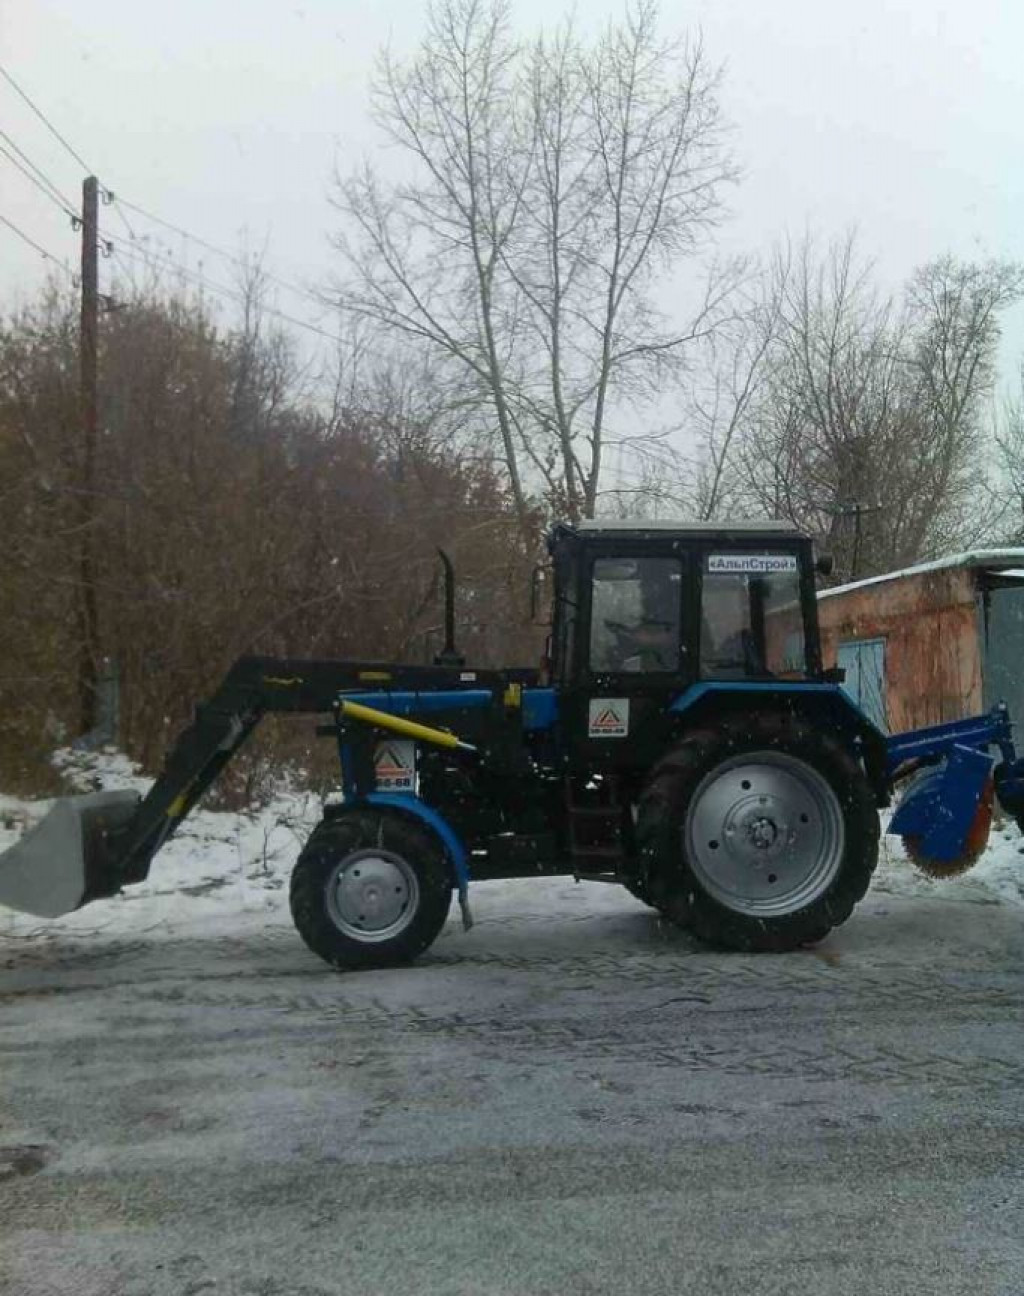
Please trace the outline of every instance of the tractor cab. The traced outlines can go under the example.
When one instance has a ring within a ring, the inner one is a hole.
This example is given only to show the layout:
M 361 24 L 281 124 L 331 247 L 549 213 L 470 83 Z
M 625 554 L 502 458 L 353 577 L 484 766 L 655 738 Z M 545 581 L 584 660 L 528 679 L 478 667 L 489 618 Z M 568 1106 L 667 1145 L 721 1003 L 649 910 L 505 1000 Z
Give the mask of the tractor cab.
M 603 520 L 556 526 L 549 538 L 555 589 L 549 660 L 551 682 L 559 694 L 564 740 L 579 760 L 617 769 L 645 766 L 672 728 L 672 707 L 697 686 L 716 682 L 765 688 L 785 684 L 818 682 L 823 678 L 814 583 L 814 558 L 811 540 L 787 523 L 762 521 L 722 525 L 670 522 L 626 523 Z
M 759 521 L 722 526 L 689 522 L 618 523 L 600 520 L 557 526 L 548 538 L 555 574 L 554 614 L 550 650 L 551 680 L 562 689 L 607 686 L 646 693 L 660 684 L 675 691 L 701 680 L 819 680 L 822 673 L 811 540 L 787 523 Z

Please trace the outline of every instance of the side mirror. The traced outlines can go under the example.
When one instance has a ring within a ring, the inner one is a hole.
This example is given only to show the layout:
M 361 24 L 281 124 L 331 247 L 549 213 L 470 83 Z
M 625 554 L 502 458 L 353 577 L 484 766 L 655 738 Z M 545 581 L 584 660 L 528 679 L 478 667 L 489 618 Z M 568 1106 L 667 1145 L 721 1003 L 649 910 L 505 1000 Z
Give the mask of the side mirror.
M 538 625 L 552 625 L 550 598 L 545 598 L 545 589 L 552 569 L 550 565 L 544 564 L 538 564 L 533 570 L 531 578 L 531 590 L 530 613 L 532 623 Z
M 825 553 L 818 556 L 815 562 L 815 569 L 818 574 L 827 577 L 831 575 L 834 569 L 834 560 L 833 555 Z

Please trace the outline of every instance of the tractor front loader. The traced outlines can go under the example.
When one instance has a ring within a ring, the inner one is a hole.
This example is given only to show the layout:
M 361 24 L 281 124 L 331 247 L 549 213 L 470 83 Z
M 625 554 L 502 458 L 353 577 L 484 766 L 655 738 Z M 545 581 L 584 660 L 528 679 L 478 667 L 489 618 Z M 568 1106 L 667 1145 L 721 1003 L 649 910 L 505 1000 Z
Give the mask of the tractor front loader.
M 174 745 L 148 795 L 106 792 L 63 801 L 0 860 L 0 904 L 51 918 L 146 879 L 153 858 L 267 712 L 301 712 L 329 718 L 316 731 L 337 744 L 343 801 L 329 808 L 298 857 L 289 889 L 292 916 L 308 947 L 338 968 L 377 966 L 412 960 L 439 934 L 456 894 L 469 924 L 469 879 L 570 875 L 616 883 L 709 943 L 742 950 L 783 950 L 818 940 L 847 918 L 868 887 L 877 857 L 881 809 L 901 794 L 889 826 L 921 867 L 941 877 L 968 867 L 983 850 L 995 800 L 1020 824 L 1024 818 L 1024 761 L 1017 760 L 1007 711 L 887 737 L 857 708 L 821 661 L 812 541 L 784 524 L 590 524 L 556 526 L 548 539 L 554 582 L 551 632 L 542 669 L 477 670 L 465 665 L 454 646 L 454 579 L 446 559 L 446 646 L 434 665 L 240 658 Z

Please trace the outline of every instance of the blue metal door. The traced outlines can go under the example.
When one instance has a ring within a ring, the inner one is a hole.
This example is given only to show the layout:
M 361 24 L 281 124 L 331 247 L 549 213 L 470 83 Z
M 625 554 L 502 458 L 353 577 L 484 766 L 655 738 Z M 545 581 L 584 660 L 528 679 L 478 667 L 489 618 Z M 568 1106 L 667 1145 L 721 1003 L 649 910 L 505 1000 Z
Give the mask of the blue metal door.
M 846 677 L 843 687 L 851 698 L 881 731 L 888 732 L 885 668 L 885 640 L 881 638 L 841 642 L 838 649 L 838 665 L 846 671 Z

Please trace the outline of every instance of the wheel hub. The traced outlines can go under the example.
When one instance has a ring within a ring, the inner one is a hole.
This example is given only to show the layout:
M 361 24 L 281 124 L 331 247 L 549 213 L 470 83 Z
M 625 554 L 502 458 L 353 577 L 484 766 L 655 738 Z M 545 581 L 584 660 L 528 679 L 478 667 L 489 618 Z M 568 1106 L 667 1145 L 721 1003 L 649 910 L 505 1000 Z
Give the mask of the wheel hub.
M 750 752 L 721 763 L 704 778 L 691 797 L 684 833 L 687 860 L 700 885 L 715 899 L 734 911 L 757 916 L 778 916 L 798 910 L 813 902 L 828 888 L 840 868 L 844 840 L 842 815 L 836 793 L 820 773 L 804 762 L 784 752 Z
M 327 910 L 332 920 L 345 934 L 362 941 L 382 941 L 397 935 L 411 920 L 417 907 L 419 895 L 416 875 L 402 857 L 382 849 L 356 851 L 342 859 L 331 872 L 326 883 Z
M 760 815 L 747 825 L 747 831 L 753 846 L 760 851 L 766 851 L 772 848 L 779 839 L 779 831 L 773 820 Z

